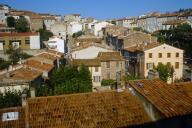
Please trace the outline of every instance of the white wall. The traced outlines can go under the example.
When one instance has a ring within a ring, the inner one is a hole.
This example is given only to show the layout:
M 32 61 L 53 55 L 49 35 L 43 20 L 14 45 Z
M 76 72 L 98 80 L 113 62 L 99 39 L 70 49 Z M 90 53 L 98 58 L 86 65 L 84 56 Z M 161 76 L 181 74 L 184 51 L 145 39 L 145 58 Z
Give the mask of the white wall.
M 98 22 L 94 24 L 94 29 L 93 27 L 94 31 L 94 35 L 97 36 L 99 36 L 99 31 L 103 30 L 101 29 L 107 26 L 108 25 L 113 25 L 107 22 L 103 21 L 104 22 Z
M 69 35 L 73 35 L 75 33 L 83 30 L 83 27 L 81 23 L 75 22 L 71 22 L 68 26 L 68 33 Z
M 89 71 L 91 72 L 92 76 L 92 80 L 93 88 L 100 86 L 101 86 L 101 68 L 99 65 L 98 70 L 98 72 L 95 72 L 95 68 L 97 67 L 89 67 Z M 100 76 L 100 82 L 94 82 L 94 76 Z
M 53 50 L 63 53 L 67 52 L 65 50 L 65 41 L 63 39 L 57 38 L 52 38 L 54 39 L 50 39 L 48 42 L 48 45 L 51 46 L 55 46 L 57 47 Z
M 63 38 L 66 37 L 67 29 L 67 25 L 62 23 L 56 23 L 50 26 L 50 30 L 53 34 L 55 36 L 62 36 Z
M 30 49 L 40 49 L 40 39 L 39 35 L 32 35 L 34 36 L 30 36 Z
M 99 52 L 106 52 L 110 50 L 107 49 L 94 46 L 90 46 L 90 47 L 76 51 L 72 52 L 72 58 L 75 59 L 92 59 L 97 57 Z
M 45 19 L 43 20 L 46 28 L 46 30 L 51 30 L 51 24 L 52 26 L 55 22 L 55 20 L 53 19 Z
M 29 89 L 29 85 L 17 85 L 13 86 L 1 86 L 0 88 L 0 92 L 4 93 L 6 89 L 7 91 L 9 88 L 12 92 L 14 90 L 21 91 L 22 91 L 27 88 L 28 89 Z

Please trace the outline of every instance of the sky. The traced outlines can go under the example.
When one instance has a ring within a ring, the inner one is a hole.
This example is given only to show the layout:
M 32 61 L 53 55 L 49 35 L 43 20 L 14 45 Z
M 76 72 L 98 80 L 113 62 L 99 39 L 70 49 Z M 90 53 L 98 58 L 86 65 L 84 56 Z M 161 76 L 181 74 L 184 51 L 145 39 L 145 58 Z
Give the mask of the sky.
M 13 8 L 21 10 L 29 10 L 41 13 L 47 13 L 63 15 L 67 14 L 76 13 L 81 14 L 83 18 L 84 17 L 93 17 L 97 19 L 106 19 L 121 18 L 126 17 L 137 16 L 148 13 L 153 11 L 164 12 L 170 12 L 178 10 L 181 8 L 192 8 L 192 0 L 0 0 L 0 4 L 7 4 L 11 6 Z

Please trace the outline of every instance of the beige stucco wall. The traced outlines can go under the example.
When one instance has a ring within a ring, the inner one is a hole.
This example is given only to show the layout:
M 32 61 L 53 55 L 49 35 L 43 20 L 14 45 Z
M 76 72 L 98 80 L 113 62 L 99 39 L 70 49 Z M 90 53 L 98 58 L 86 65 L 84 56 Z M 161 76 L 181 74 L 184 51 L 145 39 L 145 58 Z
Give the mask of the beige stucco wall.
M 118 61 L 119 62 L 119 66 L 117 67 L 116 65 L 117 61 L 108 61 L 110 62 L 110 68 L 108 68 L 107 69 L 106 62 L 102 62 L 101 64 L 101 68 L 102 72 L 101 73 L 102 79 L 108 79 L 107 76 L 108 72 L 110 75 L 110 79 L 112 79 L 116 80 L 117 72 L 120 73 L 121 73 L 121 77 L 125 76 L 124 75 L 125 69 L 125 61 Z
M 98 72 L 95 72 L 95 68 L 97 67 L 89 67 L 89 71 L 91 72 L 92 80 L 93 88 L 100 86 L 101 86 L 101 68 L 99 65 L 98 70 Z M 100 76 L 100 82 L 94 82 L 94 76 Z
M 168 64 L 166 63 L 169 62 L 171 63 L 171 66 L 173 66 L 175 71 L 174 76 L 174 80 L 177 79 L 179 79 L 183 77 L 183 50 L 173 47 L 169 45 L 164 44 L 162 45 L 157 47 L 144 51 L 145 56 L 144 63 L 145 64 L 144 69 L 144 76 L 147 77 L 148 73 L 147 66 L 146 68 L 147 63 L 154 63 L 156 67 L 160 61 L 162 63 L 164 64 Z M 177 69 L 175 69 L 175 63 L 178 62 L 179 62 L 179 68 Z M 167 53 L 171 53 L 171 57 L 169 58 L 167 58 Z M 158 54 L 161 53 L 162 53 L 162 58 L 159 58 Z M 152 53 L 152 58 L 149 58 L 149 53 Z M 179 53 L 179 57 L 176 57 L 176 53 Z

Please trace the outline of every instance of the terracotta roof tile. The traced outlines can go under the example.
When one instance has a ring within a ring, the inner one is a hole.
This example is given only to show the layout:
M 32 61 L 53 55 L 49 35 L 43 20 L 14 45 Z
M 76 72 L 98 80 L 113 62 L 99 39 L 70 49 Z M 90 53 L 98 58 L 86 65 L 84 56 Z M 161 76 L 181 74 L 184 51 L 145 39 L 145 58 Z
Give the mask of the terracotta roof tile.
M 38 35 L 38 33 L 34 32 L 28 32 L 22 33 L 13 32 L 9 33 L 0 33 L 0 37 L 14 36 L 29 36 Z
M 165 25 L 176 25 L 181 24 L 187 21 L 185 20 L 169 20 L 171 21 L 167 21 L 162 24 Z
M 40 71 L 50 71 L 55 67 L 53 65 L 44 63 L 39 61 L 33 60 L 29 60 L 25 62 L 25 64 L 27 67 L 34 68 Z
M 79 66 L 81 65 L 90 66 L 88 67 L 100 66 L 100 62 L 99 59 L 73 59 L 72 62 L 72 64 Z
M 33 70 L 26 68 L 22 68 L 20 69 L 19 69 L 15 71 L 10 74 L 10 78 L 8 79 L 19 80 L 28 81 L 32 81 L 38 77 L 41 76 L 42 73 L 38 71 Z
M 98 55 L 98 59 L 101 61 L 105 61 L 118 60 L 124 60 L 123 56 L 120 55 L 120 52 L 100 52 Z
M 134 88 L 134 89 L 148 100 L 161 112 L 166 116 L 164 117 L 171 117 L 184 115 L 192 113 L 192 99 L 179 91 L 172 85 L 168 85 L 168 84 L 158 79 L 154 79 L 156 80 L 141 80 L 129 81 L 129 85 Z M 138 86 L 142 84 L 142 88 L 141 86 Z
M 82 127 L 86 128 L 95 127 L 109 128 L 124 127 L 134 125 L 138 125 L 146 123 L 151 121 L 144 109 L 141 103 L 138 102 L 138 99 L 128 92 L 127 91 L 121 92 L 113 92 L 109 92 L 89 93 L 76 94 L 59 96 L 47 97 L 27 99 L 28 108 L 28 112 L 27 116 L 29 121 L 29 127 L 39 127 L 43 128 L 52 127 Z

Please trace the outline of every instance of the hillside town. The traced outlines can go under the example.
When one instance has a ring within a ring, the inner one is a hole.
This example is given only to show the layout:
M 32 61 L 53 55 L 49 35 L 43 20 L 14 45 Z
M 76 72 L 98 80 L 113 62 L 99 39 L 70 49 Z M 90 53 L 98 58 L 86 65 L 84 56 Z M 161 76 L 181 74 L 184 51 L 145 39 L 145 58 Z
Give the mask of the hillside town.
M 5 4 L 0 4 L 0 128 L 118 128 L 131 127 L 138 128 L 191 128 L 192 114 L 192 9 L 175 10 L 175 12 L 159 13 L 161 12 L 151 12 L 139 16 L 114 19 L 99 20 L 92 17 L 84 17 L 80 14 L 68 14 L 63 16 L 56 14 L 33 12 L 35 11 L 16 9 Z

